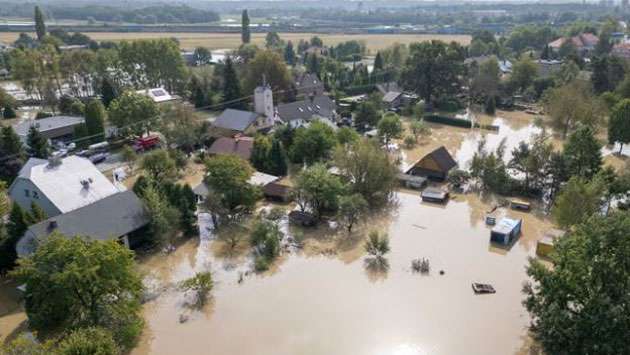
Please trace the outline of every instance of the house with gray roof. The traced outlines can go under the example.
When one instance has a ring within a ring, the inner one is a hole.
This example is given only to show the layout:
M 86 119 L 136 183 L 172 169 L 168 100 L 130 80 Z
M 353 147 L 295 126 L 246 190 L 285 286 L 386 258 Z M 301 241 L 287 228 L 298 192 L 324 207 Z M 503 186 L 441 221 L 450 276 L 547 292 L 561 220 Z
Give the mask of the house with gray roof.
M 319 96 L 323 95 L 324 91 L 324 85 L 315 74 L 309 73 L 304 73 L 298 77 L 295 83 L 298 95 L 312 95 Z
M 9 196 L 13 202 L 19 204 L 24 210 L 30 210 L 33 202 L 43 209 L 47 216 L 52 217 L 89 205 L 119 192 L 119 191 L 88 159 L 76 156 L 70 156 L 65 158 L 47 160 L 32 158 L 27 161 L 10 187 L 8 191 Z
M 288 124 L 294 128 L 307 125 L 311 120 L 319 120 L 331 125 L 334 126 L 334 121 L 336 117 L 336 104 L 327 96 L 322 95 L 320 96 L 313 96 L 296 102 L 281 104 L 276 107 L 277 118 L 283 122 Z
M 75 128 L 80 125 L 85 123 L 85 117 L 67 116 L 54 116 L 35 120 L 27 120 L 14 125 L 13 124 L 13 129 L 23 142 L 26 142 L 29 131 L 31 127 L 35 126 L 44 138 L 52 140 L 63 140 L 70 139 L 74 136 Z
M 48 219 L 30 226 L 23 237 L 17 242 L 16 249 L 19 256 L 24 256 L 34 252 L 40 242 L 51 234 L 57 232 L 67 237 L 83 236 L 95 240 L 117 240 L 129 247 L 133 242 L 128 239 L 129 234 L 149 224 L 149 216 L 141 200 L 131 191 L 123 191 L 111 195 L 88 205 Z
M 220 135 L 229 136 L 233 136 L 238 133 L 245 134 L 253 134 L 257 129 L 257 122 L 260 116 L 260 115 L 254 112 L 234 109 L 227 109 L 222 112 L 220 116 L 216 118 L 212 125 L 214 129 L 218 131 Z

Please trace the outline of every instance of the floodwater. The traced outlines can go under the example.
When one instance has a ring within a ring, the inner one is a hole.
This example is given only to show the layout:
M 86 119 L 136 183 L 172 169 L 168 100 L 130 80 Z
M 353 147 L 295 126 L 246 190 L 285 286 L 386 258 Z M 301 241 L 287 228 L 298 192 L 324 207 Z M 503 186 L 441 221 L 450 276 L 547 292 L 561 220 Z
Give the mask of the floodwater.
M 271 272 L 262 275 L 250 274 L 239 284 L 239 274 L 251 268 L 251 259 L 244 254 L 232 259 L 215 247 L 218 243 L 209 232 L 199 240 L 188 241 L 170 255 L 156 255 L 142 262 L 149 285 L 159 295 L 145 306 L 146 330 L 139 346 L 132 354 L 359 354 L 410 354 L 512 354 L 527 351 L 530 343 L 527 333 L 528 316 L 521 303 L 521 287 L 526 278 L 524 270 L 529 256 L 534 256 L 535 242 L 550 225 L 530 214 L 502 211 L 524 219 L 524 234 L 511 249 L 497 248 L 489 244 L 489 229 L 483 223 L 484 211 L 490 207 L 474 196 L 456 197 L 446 207 L 423 204 L 417 194 L 398 193 L 395 205 L 381 216 L 372 216 L 368 225 L 362 225 L 354 236 L 327 228 L 327 233 L 303 231 L 307 244 L 303 250 L 285 252 Z M 211 299 L 203 309 L 191 308 L 191 297 L 176 289 L 176 284 L 197 271 L 212 270 L 215 281 Z M 372 227 L 389 233 L 391 250 L 387 257 L 389 266 L 386 270 L 367 267 L 362 236 Z M 431 267 L 430 275 L 412 274 L 410 266 L 414 258 L 429 258 Z M 492 283 L 498 292 L 493 295 L 473 295 L 470 282 Z M 325 247 L 318 250 L 315 245 L 344 245 L 340 254 Z M 180 323 L 182 315 L 186 315 L 188 321 Z

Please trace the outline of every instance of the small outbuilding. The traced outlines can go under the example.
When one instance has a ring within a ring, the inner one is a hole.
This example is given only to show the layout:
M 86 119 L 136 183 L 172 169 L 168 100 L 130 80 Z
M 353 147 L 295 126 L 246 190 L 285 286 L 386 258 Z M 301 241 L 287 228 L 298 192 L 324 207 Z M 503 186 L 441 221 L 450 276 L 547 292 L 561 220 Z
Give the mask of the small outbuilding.
M 401 173 L 397 175 L 398 179 L 402 186 L 403 186 L 410 189 L 415 189 L 419 190 L 423 188 L 427 185 L 427 179 L 423 177 L 419 176 L 415 176 L 407 174 L 403 174 Z
M 405 173 L 410 175 L 427 177 L 426 178 L 439 181 L 444 181 L 448 175 L 449 171 L 457 166 L 456 162 L 443 145 L 425 156 L 409 167 Z
M 510 205 L 511 209 L 516 210 L 525 211 L 529 211 L 531 208 L 531 204 L 528 202 L 523 200 L 517 199 L 514 199 L 510 200 Z
M 250 137 L 242 136 L 238 136 L 233 138 L 221 137 L 214 141 L 207 152 L 211 155 L 236 155 L 240 157 L 245 160 L 249 160 L 251 156 L 253 147 L 254 139 Z
M 491 242 L 507 246 L 517 239 L 521 233 L 522 227 L 522 219 L 518 219 L 502 218 L 498 223 L 491 231 L 491 236 L 490 238 Z
M 553 229 L 551 231 L 547 232 L 543 238 L 537 242 L 536 254 L 541 257 L 545 258 L 550 256 L 550 254 L 555 250 L 555 246 L 556 241 L 564 235 L 564 231 Z

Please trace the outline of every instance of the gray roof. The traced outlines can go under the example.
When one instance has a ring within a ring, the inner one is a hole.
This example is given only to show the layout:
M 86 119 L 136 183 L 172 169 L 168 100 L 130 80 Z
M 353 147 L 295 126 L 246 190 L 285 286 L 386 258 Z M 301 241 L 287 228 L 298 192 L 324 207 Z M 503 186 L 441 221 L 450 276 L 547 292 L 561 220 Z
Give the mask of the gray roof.
M 85 122 L 85 119 L 82 117 L 68 116 L 55 116 L 36 120 L 27 120 L 17 124 L 13 126 L 14 129 L 17 135 L 25 137 L 32 126 L 37 127 L 40 132 L 44 132 L 61 128 L 74 126 Z
M 335 103 L 327 96 L 322 95 L 320 96 L 316 96 L 303 100 L 285 104 L 277 105 L 278 116 L 285 122 L 298 119 L 309 120 L 315 115 L 326 118 L 331 119 L 333 118 L 333 114 L 336 108 Z
M 396 100 L 396 99 L 402 95 L 400 92 L 392 91 L 388 91 L 383 97 L 382 101 L 387 103 L 391 103 Z
M 56 231 L 67 237 L 86 236 L 96 240 L 106 240 L 119 238 L 144 226 L 149 222 L 149 217 L 141 201 L 132 191 L 130 190 L 115 194 L 89 205 L 61 215 L 53 217 L 29 227 L 27 232 L 38 238 L 44 237 Z
M 384 95 L 388 92 L 392 91 L 396 92 L 400 92 L 402 91 L 398 84 L 395 82 L 388 82 L 386 83 L 381 83 L 376 85 L 378 91 L 380 92 Z
M 324 88 L 323 84 L 315 74 L 305 73 L 299 77 L 295 84 L 298 90 L 304 92 L 315 92 L 319 90 L 323 90 Z
M 217 117 L 213 124 L 215 127 L 237 131 L 244 131 L 257 120 L 258 114 L 250 111 L 245 111 L 233 109 L 225 109 L 219 117 Z

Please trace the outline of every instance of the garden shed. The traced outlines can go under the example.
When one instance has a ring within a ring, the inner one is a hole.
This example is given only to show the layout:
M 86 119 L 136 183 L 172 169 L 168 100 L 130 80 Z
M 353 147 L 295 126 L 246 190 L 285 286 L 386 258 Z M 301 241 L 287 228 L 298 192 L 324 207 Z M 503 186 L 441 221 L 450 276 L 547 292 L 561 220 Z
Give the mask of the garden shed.
M 491 236 L 490 240 L 492 242 L 504 245 L 508 245 L 518 238 L 521 232 L 522 228 L 522 219 L 518 219 L 502 218 L 497 224 L 491 231 Z

